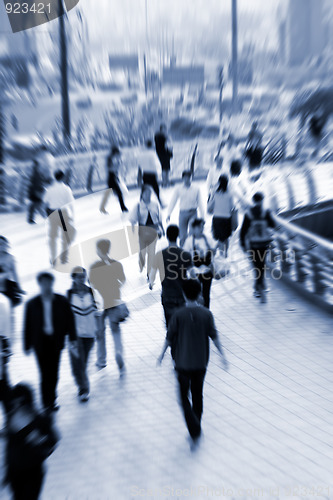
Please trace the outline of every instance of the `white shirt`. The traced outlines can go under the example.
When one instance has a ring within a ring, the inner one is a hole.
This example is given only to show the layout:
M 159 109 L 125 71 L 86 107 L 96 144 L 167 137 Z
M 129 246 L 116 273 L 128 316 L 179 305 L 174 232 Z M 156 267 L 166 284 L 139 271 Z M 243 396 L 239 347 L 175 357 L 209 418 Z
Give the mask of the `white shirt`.
M 180 205 L 180 211 L 184 211 L 191 210 L 199 208 L 200 214 L 202 218 L 205 218 L 205 212 L 200 191 L 199 187 L 192 185 L 187 187 L 183 184 L 176 187 L 169 205 L 168 212 L 168 216 L 170 216 L 178 200 Z
M 44 202 L 49 209 L 54 210 L 64 207 L 66 205 L 70 204 L 70 208 L 73 213 L 73 205 L 74 199 L 71 188 L 62 182 L 55 181 L 46 191 L 44 198 Z
M 53 317 L 52 313 L 53 299 L 52 297 L 48 298 L 43 298 L 42 296 L 43 310 L 44 316 L 43 329 L 44 333 L 48 335 L 53 335 L 54 331 L 53 326 Z
M 11 315 L 10 302 L 8 298 L 2 294 L 0 294 L 0 337 L 10 338 L 11 328 Z
M 229 191 L 224 192 L 218 191 L 213 196 L 214 207 L 213 214 L 216 217 L 228 218 L 231 216 L 231 212 L 234 207 L 233 199 Z
M 143 174 L 144 173 L 150 173 L 155 174 L 158 176 L 161 170 L 161 166 L 157 155 L 155 151 L 150 149 L 149 150 L 147 149 L 147 150 L 142 152 L 138 154 L 137 159 L 138 166 L 139 166 Z
M 160 205 L 154 201 L 152 201 L 147 205 L 141 200 L 139 204 L 136 204 L 130 213 L 129 220 L 132 225 L 138 224 L 144 226 L 146 223 L 149 213 L 150 213 L 153 223 L 157 225 L 161 225 L 162 221 L 160 209 Z

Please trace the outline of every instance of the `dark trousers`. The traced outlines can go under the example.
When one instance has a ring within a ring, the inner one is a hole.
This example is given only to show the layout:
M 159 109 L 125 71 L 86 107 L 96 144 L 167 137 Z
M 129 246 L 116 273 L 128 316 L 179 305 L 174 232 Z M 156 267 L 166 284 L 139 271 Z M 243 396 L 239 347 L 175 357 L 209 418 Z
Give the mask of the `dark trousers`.
M 28 222 L 34 222 L 34 220 L 35 212 L 38 211 L 43 218 L 44 218 L 46 214 L 45 213 L 42 200 L 34 200 L 36 201 L 31 201 L 28 208 L 28 212 L 27 216 Z
M 152 173 L 143 173 L 143 177 L 142 179 L 144 184 L 150 185 L 153 189 L 159 201 L 160 201 L 160 196 L 159 187 L 156 174 Z
M 170 299 L 162 297 L 162 304 L 164 312 L 164 313 L 166 325 L 167 329 L 172 316 L 176 310 L 183 306 L 185 303 L 184 299 Z
M 113 189 L 114 193 L 117 195 L 121 209 L 122 211 L 126 210 L 126 208 L 123 197 L 122 191 L 120 187 L 118 176 L 115 173 L 111 172 L 109 174 L 108 181 L 108 185 L 110 189 Z
M 177 370 L 180 393 L 180 398 L 187 427 L 192 438 L 195 438 L 199 436 L 201 432 L 201 419 L 203 411 L 203 387 L 206 370 L 197 370 L 193 371 Z M 191 391 L 192 403 L 189 400 L 189 391 Z
M 42 466 L 29 470 L 30 471 L 17 472 L 14 474 L 9 472 L 8 478 L 9 484 L 13 493 L 13 500 L 37 500 L 40 498 L 40 494 L 44 478 L 44 471 Z
M 38 349 L 36 349 L 36 353 L 37 361 L 40 373 L 41 389 L 41 393 L 43 405 L 45 408 L 49 408 L 55 403 L 57 396 L 56 392 L 59 376 L 59 369 L 61 353 L 60 349 L 56 347 L 52 336 L 45 335 Z
M 89 355 L 92 348 L 94 344 L 94 338 L 90 338 L 78 337 L 77 341 L 78 345 L 79 357 L 75 357 L 70 350 L 70 361 L 73 375 L 77 385 L 79 389 L 79 394 L 85 393 L 89 393 L 90 386 L 88 377 L 87 372 L 87 367 Z
M 208 272 L 206 273 L 200 274 L 199 273 L 198 278 L 202 286 L 202 293 L 204 304 L 205 307 L 209 309 L 210 303 L 210 292 L 213 276 L 212 272 Z
M 265 266 L 266 258 L 268 249 L 266 247 L 261 248 L 251 249 L 250 255 L 254 269 L 255 289 L 259 291 L 264 288 Z

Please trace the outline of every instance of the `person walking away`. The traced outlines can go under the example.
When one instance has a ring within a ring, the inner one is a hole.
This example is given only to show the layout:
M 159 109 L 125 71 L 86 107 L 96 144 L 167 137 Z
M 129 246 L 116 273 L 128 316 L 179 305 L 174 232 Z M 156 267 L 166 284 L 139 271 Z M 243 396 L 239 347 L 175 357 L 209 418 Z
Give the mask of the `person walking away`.
M 248 136 L 247 142 L 245 148 L 245 155 L 247 156 L 249 164 L 249 170 L 253 170 L 261 166 L 263 155 L 264 149 L 262 145 L 263 136 L 261 132 L 258 127 L 258 122 L 253 122 L 251 129 Z
M 87 176 L 87 183 L 86 188 L 89 194 L 92 194 L 93 192 L 93 181 L 95 172 L 99 173 L 98 172 L 98 166 L 97 155 L 95 154 L 93 154 L 91 163 L 90 164 Z
M 115 357 L 121 377 L 125 372 L 125 367 L 121 334 L 120 323 L 126 320 L 129 314 L 126 304 L 121 300 L 121 288 L 124 284 L 126 280 L 122 264 L 109 256 L 111 249 L 111 240 L 103 239 L 96 242 L 97 255 L 100 259 L 91 266 L 89 274 L 89 280 L 93 288 L 100 294 L 103 299 L 103 304 L 104 312 L 100 319 L 100 324 L 97 334 L 97 362 L 96 364 L 99 369 L 106 367 L 105 324 L 106 318 L 109 321 L 115 349 Z
M 230 174 L 229 181 L 230 191 L 233 197 L 235 205 L 236 212 L 243 212 L 247 211 L 250 207 L 247 201 L 247 185 L 242 172 L 242 164 L 238 161 L 233 161 L 230 168 Z M 231 229 L 236 230 L 235 225 Z
M 45 213 L 43 205 L 43 198 L 45 190 L 45 182 L 44 173 L 41 168 L 38 160 L 34 160 L 31 173 L 30 180 L 29 178 L 28 196 L 30 203 L 28 208 L 27 221 L 30 224 L 35 224 L 34 216 L 37 210 L 44 219 Z
M 155 135 L 154 139 L 155 143 L 155 147 L 158 158 L 159 158 L 162 170 L 162 187 L 169 187 L 169 179 L 171 166 L 170 165 L 170 161 L 173 157 L 173 151 L 168 138 L 166 125 L 161 123 L 160 129 Z
M 98 316 L 97 308 L 94 295 L 92 289 L 85 284 L 87 275 L 86 270 L 81 267 L 75 267 L 72 271 L 71 275 L 72 279 L 72 287 L 67 293 L 67 297 L 74 315 L 77 337 L 78 351 L 79 355 L 78 357 L 70 351 L 70 359 L 72 372 L 78 387 L 78 397 L 80 402 L 87 402 L 89 399 L 90 385 L 87 370 L 89 355 L 93 347 L 98 326 L 97 320 Z
M 52 266 L 56 266 L 57 252 L 57 242 L 60 230 L 62 242 L 62 252 L 60 258 L 62 264 L 68 262 L 68 252 L 70 245 L 73 240 L 75 235 L 74 220 L 74 197 L 71 188 L 64 183 L 64 174 L 61 170 L 57 170 L 54 175 L 55 180 L 51 186 L 46 191 L 44 198 L 44 203 L 46 207 L 46 212 L 48 216 L 48 221 L 49 229 L 48 233 L 49 237 L 50 261 Z
M 269 210 L 265 210 L 263 206 L 264 195 L 259 192 L 254 194 L 253 199 L 253 207 L 245 214 L 240 234 L 240 244 L 244 251 L 248 251 L 255 273 L 254 288 L 254 294 L 256 298 L 261 298 L 261 302 L 266 303 L 265 280 L 266 258 L 272 239 L 272 233 L 270 229 L 276 226 L 275 222 Z
M 183 247 L 185 251 L 189 252 L 191 255 L 193 266 L 192 270 L 201 284 L 202 286 L 202 293 L 204 306 L 209 309 L 210 303 L 210 292 L 213 276 L 213 270 L 212 266 L 213 262 L 213 257 L 216 250 L 216 244 L 207 236 L 203 233 L 205 221 L 198 218 L 193 220 L 192 225 L 192 235 L 188 236 Z
M 35 406 L 32 389 L 26 384 L 20 383 L 13 388 L 10 395 L 11 405 L 7 428 L 5 458 L 5 481 L 10 487 L 14 500 L 38 500 L 40 496 L 46 473 L 45 462 L 55 449 L 59 440 L 59 435 L 53 425 L 50 415 L 38 413 Z
M 161 166 L 157 155 L 153 148 L 153 144 L 151 140 L 146 141 L 146 150 L 141 152 L 138 156 L 138 184 L 140 187 L 144 184 L 145 185 L 150 185 L 154 191 L 159 202 L 162 205 L 160 198 L 159 184 L 158 183 L 159 174 L 161 170 Z
M 166 233 L 168 241 L 168 247 L 163 250 L 158 252 L 155 257 L 153 267 L 150 274 L 149 287 L 152 291 L 157 271 L 158 269 L 162 286 L 162 290 L 161 299 L 167 328 L 174 311 L 185 304 L 183 293 L 183 285 L 184 281 L 187 277 L 187 271 L 191 268 L 192 264 L 191 255 L 177 246 L 177 241 L 179 234 L 179 228 L 175 225 L 170 225 L 167 229 Z
M 103 196 L 100 208 L 100 212 L 104 214 L 109 214 L 106 210 L 106 205 L 112 189 L 117 196 L 122 212 L 127 212 L 128 210 L 124 202 L 123 195 L 120 185 L 120 171 L 122 166 L 121 155 L 119 148 L 117 146 L 113 146 L 111 150 L 110 154 L 107 159 L 106 167 L 107 171 L 107 176 L 108 190 L 106 190 Z
M 226 169 L 230 169 L 231 165 L 233 161 L 241 161 L 242 157 L 242 154 L 240 149 L 237 145 L 235 137 L 231 134 L 229 134 L 227 141 L 221 152 L 221 155 L 223 158 Z
M 171 346 L 171 353 L 174 363 L 179 385 L 180 399 L 188 431 L 194 443 L 198 441 L 201 434 L 201 422 L 203 411 L 203 388 L 209 357 L 209 337 L 213 341 L 222 358 L 224 369 L 228 369 L 228 363 L 220 342 L 212 313 L 197 302 L 201 291 L 200 283 L 196 280 L 191 279 L 184 282 L 183 288 L 186 301 L 186 305 L 175 311 L 171 319 L 168 329 L 165 343 L 157 363 L 162 363 L 166 350 Z M 191 392 L 192 402 L 189 401 L 189 391 Z
M 212 230 L 213 238 L 218 241 L 218 247 L 220 251 L 226 259 L 228 257 L 229 239 L 232 233 L 232 213 L 235 207 L 232 196 L 228 188 L 228 177 L 225 175 L 220 175 L 218 187 L 208 203 L 208 211 L 213 214 L 212 223 Z
M 29 355 L 32 350 L 35 354 L 40 374 L 40 386 L 43 405 L 46 410 L 51 411 L 57 411 L 59 407 L 56 402 L 57 398 L 57 388 L 61 355 L 64 345 L 66 335 L 68 335 L 70 340 L 73 351 L 77 348 L 77 341 L 74 316 L 67 298 L 61 295 L 54 293 L 53 289 L 54 285 L 54 276 L 48 272 L 42 272 L 37 275 L 37 279 L 40 290 L 40 294 L 28 301 L 25 306 L 24 327 L 24 333 L 23 337 L 25 354 Z
M 179 199 L 179 218 L 180 246 L 182 247 L 186 239 L 188 232 L 188 228 L 190 221 L 197 217 L 198 213 L 196 212 L 199 210 L 201 217 L 205 218 L 205 212 L 203 204 L 199 186 L 193 185 L 192 182 L 192 174 L 188 169 L 182 172 L 182 178 L 183 182 L 182 185 L 176 187 L 175 189 L 168 208 L 166 222 L 169 223 L 171 215 Z
M 134 207 L 129 216 L 129 222 L 131 223 L 133 232 L 136 224 L 138 224 L 139 250 L 139 269 L 142 273 L 147 261 L 147 278 L 148 280 L 152 268 L 155 256 L 156 250 L 157 239 L 163 235 L 164 233 L 162 222 L 161 210 L 159 204 L 152 199 L 152 190 L 150 185 L 143 185 L 140 197 L 140 201 Z

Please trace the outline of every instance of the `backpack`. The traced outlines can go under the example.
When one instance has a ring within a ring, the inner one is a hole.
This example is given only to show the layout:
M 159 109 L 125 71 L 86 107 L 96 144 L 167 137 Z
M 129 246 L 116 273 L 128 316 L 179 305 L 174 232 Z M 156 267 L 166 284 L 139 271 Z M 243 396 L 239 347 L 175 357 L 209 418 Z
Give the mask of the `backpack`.
M 267 217 L 266 218 L 267 212 L 264 210 L 259 218 L 253 216 L 251 209 L 247 214 L 250 220 L 250 226 L 247 235 L 247 239 L 251 247 L 252 246 L 265 246 L 270 244 L 272 240 L 272 232 L 268 224 Z

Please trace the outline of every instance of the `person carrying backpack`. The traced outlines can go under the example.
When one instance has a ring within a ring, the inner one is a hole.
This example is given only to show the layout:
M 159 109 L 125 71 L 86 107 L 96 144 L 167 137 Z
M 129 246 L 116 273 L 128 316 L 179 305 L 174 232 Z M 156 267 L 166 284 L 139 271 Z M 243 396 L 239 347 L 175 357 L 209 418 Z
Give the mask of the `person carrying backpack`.
M 252 197 L 253 205 L 245 215 L 240 234 L 240 243 L 244 251 L 248 251 L 252 263 L 253 263 L 255 274 L 254 293 L 255 297 L 261 298 L 261 302 L 266 302 L 265 285 L 264 279 L 265 271 L 265 263 L 267 255 L 272 239 L 272 232 L 270 228 L 274 228 L 276 225 L 269 210 L 265 210 L 263 207 L 264 194 L 258 192 Z

